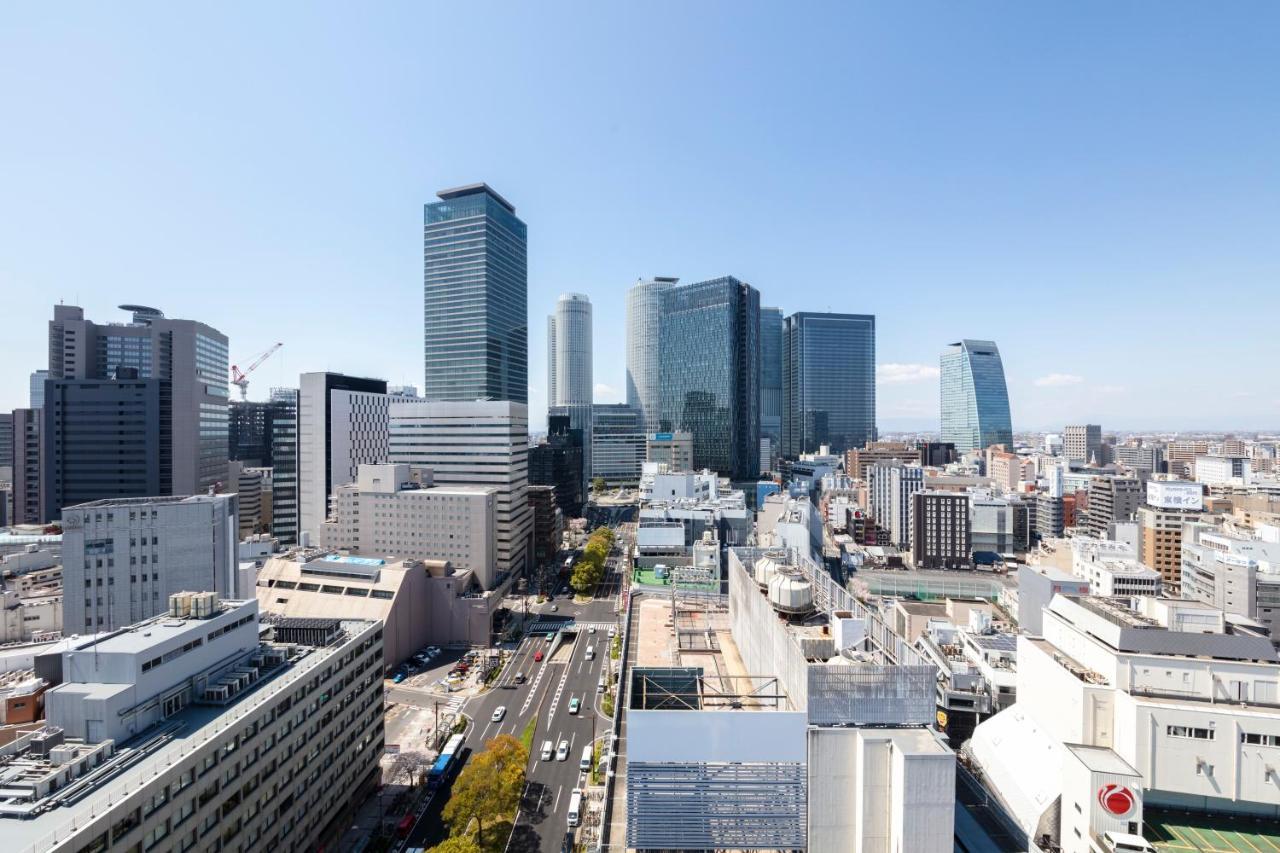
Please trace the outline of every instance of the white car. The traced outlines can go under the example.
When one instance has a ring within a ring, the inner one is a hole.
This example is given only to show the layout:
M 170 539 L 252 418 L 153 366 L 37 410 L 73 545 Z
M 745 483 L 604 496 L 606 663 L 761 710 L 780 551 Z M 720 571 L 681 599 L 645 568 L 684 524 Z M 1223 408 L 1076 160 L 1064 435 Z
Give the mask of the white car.
M 562 761 L 566 760 L 569 752 L 569 740 L 560 740 L 556 753 L 556 761 Z
M 491 722 L 500 722 L 504 718 L 506 711 L 505 706 L 499 706 L 494 711 L 491 717 Z
M 588 630 L 589 635 L 590 634 L 595 634 L 597 630 L 595 626 L 590 626 Z

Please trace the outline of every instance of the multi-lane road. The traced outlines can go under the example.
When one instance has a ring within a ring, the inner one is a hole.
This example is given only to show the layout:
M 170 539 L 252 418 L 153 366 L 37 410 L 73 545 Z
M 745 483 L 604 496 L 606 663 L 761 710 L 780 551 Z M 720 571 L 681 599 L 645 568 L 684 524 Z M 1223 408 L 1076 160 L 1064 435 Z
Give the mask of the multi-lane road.
M 471 699 L 462 710 L 474 721 L 465 739 L 468 750 L 480 751 L 486 741 L 500 734 L 521 737 L 530 720 L 536 720 L 525 792 L 508 849 L 514 853 L 559 853 L 568 833 L 568 809 L 572 790 L 583 786 L 587 775 L 578 768 L 584 748 L 592 745 L 593 737 L 607 744 L 611 721 L 603 713 L 598 685 L 609 664 L 609 631 L 616 625 L 615 596 L 620 582 L 611 556 L 611 571 L 592 602 L 577 605 L 568 598 L 538 606 L 530 616 L 530 629 L 503 670 L 494 688 Z M 445 833 L 438 816 L 448 791 L 441 791 L 411 833 L 406 847 L 426 847 L 439 842 Z M 563 740 L 569 744 L 567 758 L 558 761 L 554 754 Z M 542 759 L 542 747 L 549 740 L 552 745 L 552 758 Z M 506 708 L 500 722 L 491 718 L 498 707 Z M 572 699 L 580 700 L 576 715 L 569 713 Z M 534 659 L 542 651 L 543 660 Z

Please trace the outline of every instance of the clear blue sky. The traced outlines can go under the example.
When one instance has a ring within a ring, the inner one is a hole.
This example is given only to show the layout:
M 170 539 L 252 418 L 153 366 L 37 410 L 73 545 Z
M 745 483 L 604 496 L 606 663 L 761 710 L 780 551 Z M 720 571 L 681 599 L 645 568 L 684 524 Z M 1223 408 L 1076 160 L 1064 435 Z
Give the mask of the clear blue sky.
M 286 346 L 253 377 L 254 398 L 308 370 L 331 369 L 421 386 L 421 207 L 441 188 L 484 179 L 513 202 L 529 226 L 531 411 L 543 421 L 546 315 L 561 290 L 588 292 L 594 303 L 597 401 L 617 401 L 624 386 L 623 293 L 639 275 L 740 276 L 785 310 L 867 311 L 878 315 L 881 429 L 936 424 L 938 351 L 958 337 L 995 338 L 1004 355 L 1016 428 L 1052 427 L 1087 419 L 1115 428 L 1280 428 L 1277 305 L 1280 281 L 1280 6 L 1273 3 L 633 3 L 410 3 L 400 4 L 28 4 L 8 8 L 0 35 L 0 302 L 4 315 L 0 408 L 25 405 L 28 372 L 45 364 L 45 324 L 57 299 L 82 304 L 94 320 L 123 319 L 115 304 L 135 301 L 214 325 L 231 337 L 233 359 L 247 361 L 277 339 Z

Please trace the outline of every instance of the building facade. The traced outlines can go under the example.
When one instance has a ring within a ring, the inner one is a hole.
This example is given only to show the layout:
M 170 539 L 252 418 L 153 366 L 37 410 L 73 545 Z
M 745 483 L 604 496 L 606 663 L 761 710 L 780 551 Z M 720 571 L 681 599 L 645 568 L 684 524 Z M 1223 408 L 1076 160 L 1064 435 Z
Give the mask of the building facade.
M 271 440 L 272 454 L 271 533 L 283 545 L 297 544 L 299 531 L 298 500 L 298 393 L 297 389 L 277 388 L 271 392 L 272 420 Z
M 1139 557 L 1143 563 L 1159 572 L 1165 585 L 1174 591 L 1180 587 L 1181 578 L 1183 529 L 1186 523 L 1200 520 L 1203 506 L 1202 486 L 1184 481 L 1153 481 L 1146 483 L 1146 502 L 1134 513 L 1139 529 Z
M 587 497 L 586 485 L 588 478 L 583 476 L 584 466 L 584 453 L 582 431 L 571 426 L 569 415 L 553 415 L 548 417 L 548 435 L 545 441 L 529 448 L 528 460 L 529 480 L 530 485 L 545 485 L 553 488 L 557 506 L 565 518 L 579 518 L 582 514 L 582 509 Z
M 592 307 L 586 294 L 566 293 L 560 295 L 553 315 L 548 317 L 547 353 L 548 357 L 548 414 L 568 416 L 571 427 L 582 432 L 583 465 L 582 470 L 584 494 L 588 487 L 588 479 L 591 473 L 593 376 L 592 367 Z
M 1105 461 L 1101 458 L 1102 438 L 1101 426 L 1096 424 L 1084 424 L 1082 425 L 1068 425 L 1064 428 L 1062 456 L 1069 462 L 1084 464 L 1095 463 L 1101 465 Z
M 968 496 L 960 493 L 920 490 L 911 495 L 912 511 L 911 562 L 916 568 L 933 569 L 964 569 L 971 564 L 971 549 Z
M 660 422 L 658 432 L 686 431 L 693 435 L 695 468 L 709 468 L 736 480 L 754 479 L 759 472 L 760 354 L 759 291 L 732 277 L 726 277 L 668 289 L 663 294 L 661 325 Z
M 41 524 L 50 521 L 43 499 L 45 468 L 43 464 L 42 433 L 43 408 L 16 409 L 12 413 L 13 445 L 12 460 L 12 490 L 13 512 L 12 524 Z
M 34 409 L 39 409 L 43 408 L 44 400 L 44 384 L 49 378 L 49 372 L 46 368 L 31 372 L 29 379 L 29 408 Z
M 693 471 L 693 442 L 691 434 L 684 432 L 652 433 L 647 436 L 645 461 L 651 463 L 665 464 L 670 472 Z
M 782 364 L 784 399 L 782 410 L 782 455 L 792 460 L 827 445 L 834 454 L 861 447 L 876 438 L 875 339 L 875 319 L 873 315 L 799 312 L 786 318 L 783 329 Z
M 954 445 L 957 453 L 964 453 L 997 444 L 1013 447 L 1012 425 L 1006 383 L 1000 354 L 995 342 L 967 339 L 949 345 L 941 357 L 941 440 Z
M 243 462 L 248 467 L 273 467 L 272 453 L 273 417 L 275 409 L 271 401 L 231 401 L 229 408 L 229 460 Z
M 1090 536 L 1106 539 L 1111 524 L 1131 521 L 1142 502 L 1144 492 L 1142 484 L 1137 478 L 1112 476 L 1091 478 L 1088 487 L 1088 513 L 1086 529 Z
M 629 406 L 640 411 L 645 431 L 657 431 L 661 415 L 661 339 L 664 294 L 678 284 L 678 277 L 656 277 L 648 280 L 640 280 L 628 290 L 626 301 L 626 401 Z
M 432 401 L 501 400 L 527 404 L 528 384 L 528 300 L 526 224 L 515 215 L 515 207 L 482 182 L 437 193 L 439 201 L 424 205 L 424 313 L 425 399 Z
M 784 317 L 782 309 L 771 307 L 762 307 L 760 311 L 761 389 L 761 412 L 760 419 L 761 441 L 761 471 L 775 470 L 775 461 L 782 449 L 782 423 L 784 400 L 783 359 L 783 339 Z
M 644 431 L 640 412 L 624 404 L 599 404 L 592 407 L 591 451 L 590 458 L 592 480 L 601 479 L 610 487 L 638 484 L 646 453 L 646 435 Z

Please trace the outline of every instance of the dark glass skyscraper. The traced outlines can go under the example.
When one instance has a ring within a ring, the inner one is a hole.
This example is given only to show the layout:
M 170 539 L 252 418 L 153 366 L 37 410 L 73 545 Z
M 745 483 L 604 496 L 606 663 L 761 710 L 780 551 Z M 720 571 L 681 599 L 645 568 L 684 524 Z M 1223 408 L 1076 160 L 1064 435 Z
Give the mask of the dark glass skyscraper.
M 271 402 L 231 401 L 229 407 L 229 460 L 245 462 L 246 467 L 269 467 L 273 466 L 272 447 L 272 419 L 274 408 Z
M 693 467 L 711 469 L 737 480 L 753 479 L 759 472 L 760 400 L 760 311 L 758 290 L 731 276 L 669 289 L 663 293 L 661 324 L 660 387 L 660 431 L 687 431 L 693 435 Z
M 425 399 L 431 401 L 498 400 L 527 403 L 528 367 L 527 229 L 512 205 L 483 183 L 438 192 L 439 201 L 425 205 L 424 244 L 424 311 Z
M 782 338 L 782 369 L 784 392 L 782 423 L 783 456 L 793 460 L 826 444 L 837 454 L 875 440 L 876 395 L 875 382 L 875 318 L 871 315 L 799 312 L 785 319 Z
M 761 388 L 761 402 L 760 429 L 762 439 L 768 438 L 770 443 L 769 456 L 775 459 L 781 452 L 782 418 L 784 389 L 782 363 L 783 312 L 780 308 L 764 307 L 760 310 Z M 762 468 L 772 460 L 761 457 Z
M 298 541 L 299 525 L 298 476 L 298 389 L 276 387 L 271 394 L 271 440 L 273 473 L 272 506 L 272 535 L 283 544 L 294 544 Z
M 956 452 L 963 453 L 997 444 L 1013 445 L 1010 410 L 1001 357 L 996 344 L 991 341 L 966 339 L 948 346 L 941 355 L 940 363 L 941 417 L 941 441 L 954 443 Z

